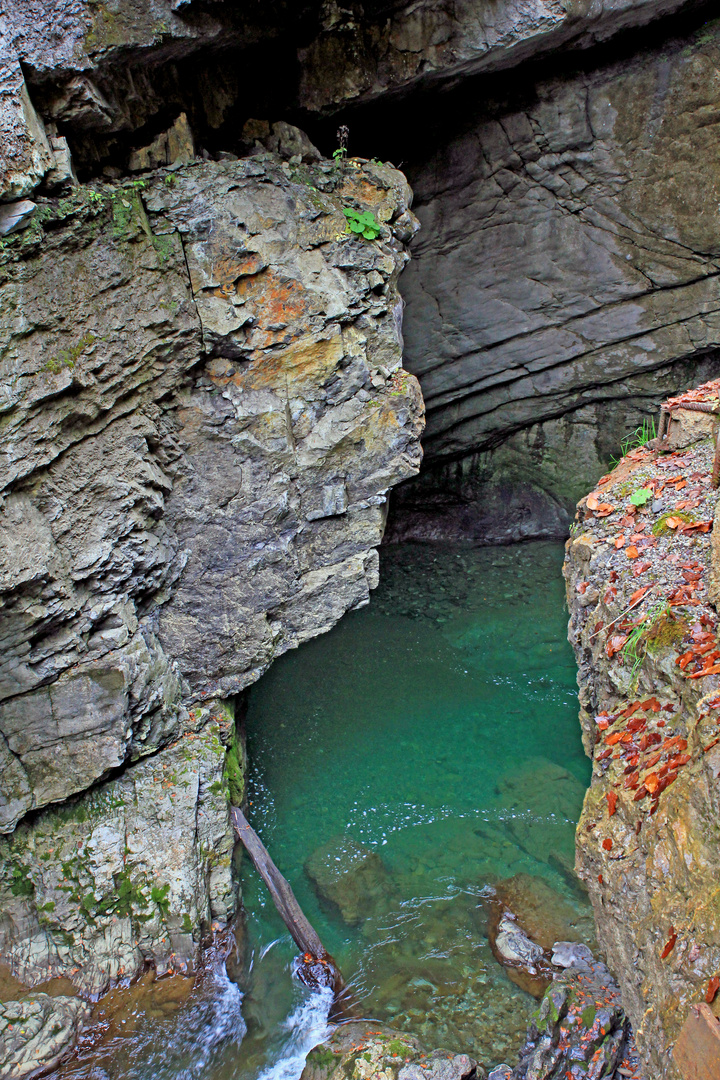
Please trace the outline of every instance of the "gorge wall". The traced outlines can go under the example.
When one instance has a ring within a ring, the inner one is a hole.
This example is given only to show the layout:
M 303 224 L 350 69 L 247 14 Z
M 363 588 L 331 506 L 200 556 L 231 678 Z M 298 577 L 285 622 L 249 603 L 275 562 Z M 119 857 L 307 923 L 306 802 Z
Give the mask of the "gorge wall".
M 593 486 L 625 435 L 669 393 L 720 373 L 720 21 L 707 3 L 672 0 L 370 0 L 238 5 L 220 0 L 57 0 L 52 4 L 10 1 L 0 12 L 1 553 L 2 629 L 0 732 L 2 859 L 0 958 L 28 982 L 67 972 L 88 996 L 152 963 L 160 970 L 191 965 L 203 927 L 225 921 L 234 906 L 226 801 L 242 778 L 231 700 L 278 656 L 365 601 L 375 582 L 389 489 L 400 483 L 388 532 L 393 538 L 465 536 L 493 542 L 566 532 L 576 498 Z M 645 1021 L 644 984 L 624 987 L 639 1027 L 669 1044 L 676 1032 L 667 1012 Z M 328 156 L 342 121 L 361 160 L 331 163 L 287 120 L 301 125 Z M 371 210 L 382 226 L 378 241 L 350 237 L 342 209 Z M 377 155 L 399 163 L 415 188 L 419 235 L 403 173 L 368 159 Z M 427 404 L 426 459 L 418 480 L 423 407 L 416 380 Z M 414 259 L 397 284 L 409 244 Z M 402 291 L 406 370 L 402 370 Z
M 720 768 L 717 613 L 720 575 L 717 499 L 711 480 L 717 425 L 709 415 L 680 409 L 675 414 L 673 437 L 665 451 L 635 450 L 580 503 L 565 562 L 571 640 L 578 660 L 583 741 L 593 761 L 593 774 L 577 832 L 577 866 L 590 892 L 600 939 L 618 976 L 648 1076 L 675 1079 L 702 1068 L 715 1068 L 718 1060 L 696 1038 L 679 1038 L 690 1015 L 700 1005 L 707 1010 L 708 1035 L 712 1038 L 720 1008 L 717 992 L 720 946 L 718 811 Z M 718 408 L 718 381 L 687 397 Z M 649 496 L 640 509 L 630 500 L 639 489 Z
M 154 172 L 141 181 L 76 188 L 66 197 L 42 199 L 32 225 L 4 241 L 0 271 L 3 319 L 2 675 L 0 679 L 1 814 L 0 955 L 16 976 L 31 983 L 69 972 L 79 990 L 94 995 L 152 961 L 159 971 L 191 963 L 200 933 L 233 913 L 228 798 L 242 780 L 232 716 L 232 697 L 262 674 L 275 656 L 331 626 L 347 610 L 365 603 L 375 583 L 388 489 L 418 470 L 423 413 L 417 382 L 401 369 L 399 273 L 407 258 L 403 245 L 414 229 L 404 177 L 383 165 L 288 164 L 268 153 L 242 161 L 197 163 Z M 347 232 L 343 206 L 374 213 L 382 234 L 372 242 Z

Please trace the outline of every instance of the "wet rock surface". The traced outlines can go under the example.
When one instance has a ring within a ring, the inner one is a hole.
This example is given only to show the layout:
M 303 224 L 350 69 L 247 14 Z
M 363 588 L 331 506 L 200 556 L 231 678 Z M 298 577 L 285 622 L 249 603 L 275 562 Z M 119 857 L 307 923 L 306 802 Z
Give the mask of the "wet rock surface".
M 314 1048 L 308 1056 L 301 1080 L 328 1080 L 332 1077 L 353 1080 L 420 1080 L 427 1078 L 442 1080 L 483 1080 L 485 1072 L 472 1058 L 445 1050 L 426 1051 L 416 1037 L 383 1025 L 363 1022 L 352 1022 L 338 1026 L 327 1041 Z
M 718 385 L 713 383 L 674 400 L 676 421 L 666 453 L 647 447 L 633 451 L 580 504 L 576 529 L 567 546 L 566 569 L 571 641 L 578 657 L 581 713 L 585 745 L 595 764 L 577 834 L 578 868 L 590 892 L 600 939 L 621 985 L 624 1005 L 633 1023 L 645 1071 L 653 1077 L 678 1077 L 671 1050 L 693 1004 L 712 996 L 714 1013 L 719 1009 L 711 981 L 720 967 L 720 926 L 713 900 L 719 872 L 716 840 L 719 764 L 717 615 L 713 605 L 718 581 L 714 514 L 718 498 L 710 479 L 714 450 L 713 419 L 708 415 L 699 427 L 696 414 L 682 408 L 684 402 L 718 403 Z
M 549 1080 L 561 1077 L 571 1080 L 609 1078 L 640 1077 L 638 1059 L 629 1022 L 622 1007 L 619 988 L 605 965 L 594 959 L 588 950 L 567 949 L 556 953 L 556 960 L 563 960 L 567 970 L 556 976 L 541 1002 L 535 1018 L 529 1027 L 527 1042 L 521 1054 L 520 1064 L 512 1071 L 501 1072 L 498 1080 Z
M 90 1007 L 79 998 L 63 996 L 52 997 L 42 993 L 35 993 L 23 999 L 0 1002 L 0 1048 L 4 1080 L 29 1080 L 56 1066 L 70 1050 L 77 1038 L 78 1032 L 90 1014 Z

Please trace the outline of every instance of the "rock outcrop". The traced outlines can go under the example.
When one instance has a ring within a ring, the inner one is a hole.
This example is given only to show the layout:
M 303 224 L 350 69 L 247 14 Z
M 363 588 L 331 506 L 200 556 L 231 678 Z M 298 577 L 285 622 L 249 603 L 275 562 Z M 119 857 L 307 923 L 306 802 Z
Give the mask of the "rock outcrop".
M 624 437 L 672 391 L 718 374 L 720 337 L 718 287 L 720 236 L 715 195 L 719 167 L 714 121 L 720 102 L 714 73 L 720 61 L 720 24 L 716 21 L 618 60 L 588 55 L 580 65 L 527 80 L 496 80 L 474 106 L 463 87 L 428 105 L 422 144 L 403 148 L 423 227 L 414 244 L 414 260 L 402 284 L 406 305 L 406 363 L 421 381 L 429 415 L 425 439 L 427 475 L 404 496 L 400 520 L 410 511 L 418 523 L 398 522 L 404 533 L 440 533 L 442 515 L 450 516 L 450 530 L 498 540 L 563 533 L 577 499 L 605 469 Z
M 717 830 L 720 794 L 720 673 L 716 606 L 718 595 L 717 493 L 710 485 L 717 427 L 710 414 L 682 409 L 688 403 L 718 408 L 718 382 L 676 399 L 670 436 L 658 449 L 636 449 L 580 503 L 574 532 L 567 546 L 566 571 L 571 640 L 578 662 L 583 739 L 593 763 L 593 775 L 577 832 L 577 867 L 590 892 L 600 942 L 621 985 L 624 1006 L 631 1018 L 648 1077 L 678 1078 L 672 1050 L 694 1003 L 708 1001 L 718 1016 L 717 976 L 720 971 L 720 918 L 717 897 L 720 863 Z
M 423 409 L 417 382 L 401 368 L 401 304 L 396 287 L 414 225 L 405 178 L 393 169 L 367 164 L 290 165 L 265 152 L 247 160 L 172 166 L 136 181 L 77 188 L 65 199 L 42 198 L 30 227 L 6 239 L 0 255 L 3 453 L 0 522 L 0 599 L 3 610 L 0 707 L 2 857 L 0 955 L 28 983 L 69 971 L 77 987 L 92 996 L 151 962 L 160 970 L 190 965 L 202 929 L 233 912 L 227 790 L 242 783 L 231 707 L 233 695 L 259 677 L 278 654 L 333 625 L 347 609 L 366 603 L 375 584 L 389 488 L 419 468 Z M 349 232 L 343 208 L 376 214 L 380 236 L 371 242 Z

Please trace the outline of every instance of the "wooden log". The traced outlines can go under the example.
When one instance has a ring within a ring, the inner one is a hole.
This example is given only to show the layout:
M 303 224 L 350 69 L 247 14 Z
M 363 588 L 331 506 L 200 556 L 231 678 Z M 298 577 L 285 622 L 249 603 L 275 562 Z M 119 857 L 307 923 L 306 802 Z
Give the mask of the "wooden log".
M 336 1014 L 352 1015 L 354 1006 L 341 974 L 332 956 L 326 951 L 319 937 L 302 910 L 289 884 L 274 863 L 264 845 L 239 808 L 231 806 L 231 819 L 235 832 L 247 851 L 253 864 L 267 886 L 278 912 L 296 944 L 304 952 L 296 973 L 306 985 L 313 987 L 330 985 L 334 992 L 336 1004 Z
M 279 913 L 295 942 L 303 953 L 310 953 L 314 958 L 319 959 L 328 956 L 319 937 L 305 916 L 289 884 L 272 860 L 267 850 L 255 831 L 250 826 L 241 810 L 231 807 L 231 818 L 236 834 L 245 847 L 255 867 L 267 886 Z
M 692 1005 L 686 1021 L 675 1044 L 673 1054 L 675 1062 L 684 1080 L 720 1080 L 720 1023 L 706 1003 Z

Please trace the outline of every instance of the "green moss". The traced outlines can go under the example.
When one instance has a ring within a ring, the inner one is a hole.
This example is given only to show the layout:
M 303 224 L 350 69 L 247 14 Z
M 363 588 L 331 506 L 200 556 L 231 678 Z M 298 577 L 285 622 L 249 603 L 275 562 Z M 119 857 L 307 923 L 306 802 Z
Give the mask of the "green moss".
M 409 1044 L 399 1039 L 394 1039 L 387 1044 L 387 1050 L 392 1054 L 396 1054 L 399 1056 L 406 1056 L 411 1050 Z
M 12 863 L 10 869 L 10 891 L 15 897 L 29 898 L 35 895 L 35 886 L 29 875 L 29 868 L 23 864 L 19 863 Z
M 190 916 L 188 912 L 184 912 L 182 918 L 181 928 L 182 932 L 191 935 L 193 934 L 193 927 L 192 922 Z
M 231 805 L 241 806 L 245 796 L 245 780 L 244 755 L 238 740 L 234 740 L 227 752 L 225 762 L 224 773 L 230 796 Z
M 175 245 L 174 234 L 168 234 L 158 235 L 152 234 L 152 244 L 158 256 L 158 259 L 161 264 L 165 264 L 171 259 L 175 252 Z M 179 304 L 175 301 L 173 302 L 179 309 Z
M 679 512 L 675 511 L 669 511 L 661 515 L 661 516 L 651 529 L 654 536 L 664 535 L 674 531 L 668 527 L 667 522 L 668 518 L 679 518 L 685 523 L 693 523 L 696 519 L 693 515 L 684 511 Z
M 59 353 L 43 364 L 42 369 L 50 373 L 57 374 L 65 368 L 73 369 L 76 363 L 81 354 L 97 340 L 95 335 L 91 333 L 86 333 L 74 346 Z
M 333 1051 L 322 1045 L 320 1045 L 311 1050 L 307 1057 L 307 1064 L 315 1068 L 323 1070 L 335 1064 L 336 1060 L 336 1056 Z

